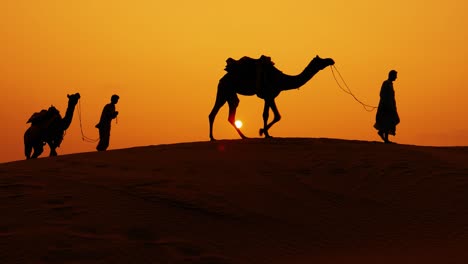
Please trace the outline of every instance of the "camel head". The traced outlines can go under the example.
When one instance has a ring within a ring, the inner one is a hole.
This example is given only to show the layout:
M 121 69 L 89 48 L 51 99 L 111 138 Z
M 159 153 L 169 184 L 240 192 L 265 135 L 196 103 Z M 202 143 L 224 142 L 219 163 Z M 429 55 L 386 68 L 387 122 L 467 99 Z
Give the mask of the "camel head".
M 71 95 L 67 94 L 67 96 L 69 100 L 69 104 L 74 105 L 76 105 L 77 104 L 79 99 L 80 99 L 80 94 L 78 93 L 76 93 Z
M 334 65 L 334 60 L 330 58 L 320 58 L 317 54 L 316 57 L 312 60 L 317 67 L 321 70 L 329 66 Z

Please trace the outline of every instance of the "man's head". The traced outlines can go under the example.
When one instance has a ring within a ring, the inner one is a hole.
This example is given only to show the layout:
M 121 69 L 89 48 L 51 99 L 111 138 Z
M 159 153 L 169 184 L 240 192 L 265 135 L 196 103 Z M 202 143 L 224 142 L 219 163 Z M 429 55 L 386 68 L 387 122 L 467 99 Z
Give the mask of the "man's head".
M 116 104 L 118 102 L 119 98 L 119 96 L 115 94 L 111 96 L 111 103 Z
M 388 79 L 391 81 L 395 81 L 397 78 L 397 71 L 393 70 L 391 70 L 388 75 Z

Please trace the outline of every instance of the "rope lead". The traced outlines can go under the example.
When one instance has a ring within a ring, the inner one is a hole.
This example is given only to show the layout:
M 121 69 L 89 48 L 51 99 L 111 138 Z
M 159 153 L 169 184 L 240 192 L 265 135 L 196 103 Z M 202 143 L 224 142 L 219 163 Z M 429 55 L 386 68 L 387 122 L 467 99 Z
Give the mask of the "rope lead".
M 82 140 L 89 143 L 95 143 L 99 141 L 99 138 L 95 139 L 90 138 L 84 135 L 82 124 L 82 120 L 81 105 L 81 99 L 79 102 L 78 108 L 78 112 L 80 125 L 80 129 L 82 137 Z
M 360 103 L 367 112 L 371 112 L 378 107 L 375 106 L 372 106 L 364 103 L 357 98 L 352 92 L 345 81 L 342 76 L 334 64 L 330 68 L 333 76 L 337 84 L 341 90 L 350 95 L 359 103 Z M 344 89 L 340 84 L 335 75 L 334 69 L 335 69 L 339 76 L 341 80 L 347 89 Z

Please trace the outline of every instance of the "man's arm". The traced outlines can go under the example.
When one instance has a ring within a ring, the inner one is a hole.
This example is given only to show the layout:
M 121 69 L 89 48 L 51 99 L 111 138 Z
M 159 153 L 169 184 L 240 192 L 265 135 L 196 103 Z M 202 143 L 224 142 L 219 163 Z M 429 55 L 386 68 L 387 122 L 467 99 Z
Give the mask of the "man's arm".
M 109 105 L 106 105 L 103 111 L 103 114 L 105 118 L 105 120 L 111 120 L 115 118 L 118 114 L 118 113 L 119 112 L 115 111 L 115 106 L 111 104 L 107 104 Z

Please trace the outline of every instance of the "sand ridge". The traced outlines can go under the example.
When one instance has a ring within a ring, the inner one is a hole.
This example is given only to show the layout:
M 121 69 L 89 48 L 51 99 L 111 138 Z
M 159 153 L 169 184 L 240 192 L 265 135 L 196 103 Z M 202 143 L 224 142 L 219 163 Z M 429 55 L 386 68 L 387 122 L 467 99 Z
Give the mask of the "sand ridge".
M 411 263 L 423 261 L 427 263 L 465 263 L 468 258 L 468 196 L 466 192 L 468 185 L 468 147 L 430 147 L 318 138 L 272 138 L 274 139 L 225 140 L 140 147 L 102 152 L 83 153 L 0 164 L 0 210 L 4 213 L 0 221 L 0 262 L 49 263 L 339 263 Z

